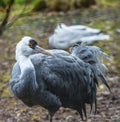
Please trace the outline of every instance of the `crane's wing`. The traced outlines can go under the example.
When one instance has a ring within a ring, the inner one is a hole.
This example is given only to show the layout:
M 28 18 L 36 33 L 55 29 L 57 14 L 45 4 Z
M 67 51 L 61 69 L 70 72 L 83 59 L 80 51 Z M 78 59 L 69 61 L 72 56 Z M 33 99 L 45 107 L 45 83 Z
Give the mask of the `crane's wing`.
M 97 67 L 95 68 L 98 68 L 102 73 L 106 73 L 108 72 L 108 68 L 104 65 L 103 60 L 105 60 L 105 59 L 109 60 L 111 59 L 110 56 L 109 56 L 98 47 L 96 46 L 87 46 L 78 45 L 74 46 L 71 50 L 71 54 L 76 56 L 78 57 L 85 62 L 93 65 Z
M 77 57 L 75 58 L 70 55 L 63 56 L 58 54 L 57 53 L 54 57 L 52 56 L 45 56 L 38 55 L 31 57 L 31 59 L 33 63 L 36 70 L 37 78 L 38 76 L 37 80 L 39 77 L 45 81 L 46 84 L 50 84 L 46 86 L 53 91 L 56 89 L 55 93 L 58 94 L 60 89 L 60 94 L 64 94 L 74 96 L 73 94 L 74 94 L 79 91 L 77 91 L 75 88 L 75 86 L 80 85 L 77 87 L 81 87 L 81 90 L 87 87 L 87 83 L 89 79 L 90 76 L 89 76 L 92 72 L 90 68 L 88 68 L 89 66 L 79 59 Z M 73 93 L 68 92 L 71 90 L 73 90 Z M 74 91 L 76 90 L 76 92 Z M 64 92 L 65 91 L 67 92 Z
M 104 59 L 111 60 L 110 56 L 109 56 L 98 47 L 96 46 L 87 46 L 77 45 L 71 49 L 71 55 L 73 55 L 78 57 L 85 62 L 88 63 L 94 67 L 94 70 L 97 77 L 100 78 L 103 83 L 106 84 L 106 85 L 110 91 L 109 85 L 108 87 L 107 81 L 104 75 L 109 71 L 107 67 L 104 65 L 103 60 Z
M 87 103 L 91 105 L 91 106 L 95 103 L 96 105 L 96 87 L 97 81 L 96 77 L 93 72 L 91 68 L 86 64 L 76 57 L 77 58 L 75 58 L 70 55 L 63 56 L 58 54 L 57 53 L 54 57 L 52 56 L 43 56 L 39 55 L 31 57 L 31 59 L 34 65 L 36 72 L 36 78 L 39 85 L 40 87 L 41 85 L 41 81 L 44 81 L 44 91 L 48 91 L 59 98 L 61 102 L 63 107 L 67 107 L 75 109 L 80 113 L 81 117 L 83 117 L 82 113 L 84 113 L 86 117 L 86 114 L 85 103 Z
M 69 101 L 64 99 L 75 100 L 75 101 L 79 100 L 84 99 L 84 101 L 89 101 L 85 96 L 90 95 L 89 92 L 91 92 L 91 94 L 95 93 L 96 85 L 98 81 L 97 80 L 97 76 L 96 76 L 94 68 L 92 68 L 89 64 L 84 62 L 77 57 L 72 57 L 74 56 L 68 55 L 64 56 L 57 54 L 54 56 L 46 56 L 44 55 L 42 56 L 38 54 L 38 55 L 31 57 L 31 59 L 33 63 L 36 70 L 36 78 L 38 79 L 40 78 L 46 85 L 46 89 L 51 91 L 51 92 L 57 96 L 59 96 L 61 100 L 65 101 Z M 93 98 L 92 96 L 91 101 L 93 101 L 95 101 L 95 99 L 93 100 Z M 95 98 L 95 95 L 91 95 L 94 96 L 94 98 Z M 38 84 L 40 83 L 38 80 Z M 94 86 L 94 90 L 93 88 Z M 106 86 L 106 83 L 105 84 Z

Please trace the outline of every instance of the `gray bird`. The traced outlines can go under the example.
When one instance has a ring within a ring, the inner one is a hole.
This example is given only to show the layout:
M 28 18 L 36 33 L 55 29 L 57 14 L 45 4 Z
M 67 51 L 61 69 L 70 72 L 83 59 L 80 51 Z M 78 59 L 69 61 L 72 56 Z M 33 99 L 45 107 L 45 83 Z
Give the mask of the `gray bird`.
M 10 87 L 13 94 L 25 104 L 30 107 L 37 105 L 39 105 L 47 109 L 50 115 L 50 122 L 52 122 L 52 118 L 57 110 L 61 107 L 70 108 L 74 109 L 78 111 L 83 121 L 84 117 L 87 117 L 86 112 L 86 104 L 90 104 L 92 110 L 92 108 L 93 104 L 96 112 L 96 92 L 97 92 L 96 88 L 98 84 L 98 76 L 106 86 L 110 89 L 104 76 L 101 72 L 101 71 L 89 63 L 88 63 L 76 56 L 61 50 L 46 50 L 38 46 L 37 42 L 33 39 L 30 37 L 25 37 L 17 44 L 16 49 L 16 62 L 13 67 L 10 82 Z

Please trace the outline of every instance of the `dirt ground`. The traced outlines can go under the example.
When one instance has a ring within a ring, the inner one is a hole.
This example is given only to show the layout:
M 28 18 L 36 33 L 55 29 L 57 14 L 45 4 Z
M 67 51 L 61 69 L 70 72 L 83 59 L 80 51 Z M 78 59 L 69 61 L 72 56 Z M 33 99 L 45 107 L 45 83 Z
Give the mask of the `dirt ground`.
M 31 108 L 25 106 L 22 102 L 18 100 L 13 97 L 8 97 L 10 98 L 4 98 L 0 99 L 0 122 L 28 122 L 26 121 L 33 122 L 49 122 L 49 118 L 47 110 L 38 106 Z M 113 84 L 111 81 L 111 87 L 112 93 L 108 92 L 110 91 L 105 91 L 99 92 L 97 97 L 98 103 L 97 113 L 95 116 L 93 111 L 93 113 L 90 113 L 89 108 L 88 106 L 87 113 L 88 117 L 86 121 L 84 122 L 120 122 L 120 89 L 118 89 L 120 86 L 120 78 L 116 77 L 113 82 Z M 53 122 L 82 122 L 80 117 L 78 113 L 76 111 L 69 109 L 60 108 L 60 109 L 55 115 L 53 119 Z
M 39 122 L 49 122 L 49 118 L 48 113 L 45 109 L 37 106 L 32 108 L 27 107 L 21 102 L 13 97 L 8 97 L 10 98 L 4 98 L 0 99 L 0 122 Z M 88 117 L 86 121 L 84 122 L 120 122 L 120 89 L 118 89 L 120 86 L 120 78 L 116 77 L 113 82 L 111 80 L 111 87 L 112 93 L 111 93 L 108 91 L 99 92 L 97 97 L 98 103 L 97 113 L 95 116 L 94 114 L 87 111 Z M 78 113 L 77 112 L 70 109 L 67 109 L 61 108 L 55 115 L 53 119 L 54 122 L 82 122 Z M 89 111 L 89 106 L 88 109 Z
M 84 24 L 93 27 L 99 28 L 108 33 L 111 37 L 110 41 L 106 42 L 95 43 L 95 45 L 99 45 L 103 49 L 110 55 L 113 57 L 113 61 L 109 62 L 106 62 L 106 64 L 110 70 L 110 72 L 107 78 L 109 82 L 111 88 L 112 94 L 101 84 L 98 89 L 97 100 L 97 104 L 98 106 L 96 115 L 94 115 L 94 112 L 90 113 L 90 109 L 88 105 L 87 110 L 87 114 L 88 118 L 87 118 L 86 122 L 120 122 L 120 74 L 119 76 L 120 70 L 120 18 L 119 14 L 120 8 L 118 7 L 114 8 L 92 9 L 87 11 L 79 10 L 73 12 L 63 13 L 59 13 L 35 14 L 34 15 L 25 17 L 19 20 L 9 29 L 8 29 L 0 39 L 0 122 L 49 122 L 49 116 L 47 110 L 39 106 L 34 107 L 30 108 L 26 106 L 19 100 L 15 98 L 12 94 L 9 89 L 9 84 L 10 74 L 12 69 L 12 65 L 13 65 L 15 61 L 14 57 L 15 47 L 16 44 L 20 39 L 23 35 L 29 35 L 34 37 L 39 40 L 40 45 L 45 48 L 49 48 L 47 41 L 48 36 L 53 33 L 53 29 L 54 29 L 57 23 L 62 22 L 69 24 Z M 82 122 L 81 118 L 77 112 L 71 109 L 60 108 L 60 109 L 55 115 L 52 122 Z

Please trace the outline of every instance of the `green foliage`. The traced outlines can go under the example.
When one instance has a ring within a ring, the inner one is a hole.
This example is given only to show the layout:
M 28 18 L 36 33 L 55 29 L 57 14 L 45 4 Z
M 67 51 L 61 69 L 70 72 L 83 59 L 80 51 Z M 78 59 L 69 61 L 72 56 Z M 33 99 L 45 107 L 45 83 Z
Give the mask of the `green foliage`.
M 101 0 L 101 1 L 113 3 L 114 2 L 120 2 L 120 0 Z
M 52 1 L 47 0 L 46 5 L 47 3 L 47 7 L 51 10 L 55 10 L 60 11 L 61 10 L 65 11 L 70 9 L 74 7 L 74 0 L 68 0 L 70 1 L 66 0 L 50 0 Z
M 2 0 L 0 0 L 0 7 L 5 8 L 6 6 L 5 2 Z
M 24 4 L 25 0 L 16 0 L 16 4 L 20 4 L 20 5 Z
M 113 6 L 120 5 L 120 0 L 96 0 L 97 2 L 103 5 L 108 5 Z
M 15 0 L 15 3 L 20 5 L 24 5 L 26 1 L 27 4 L 29 4 L 33 1 L 31 0 Z
M 46 4 L 45 0 L 37 0 L 32 3 L 34 6 L 33 11 L 37 11 L 45 9 L 47 7 Z
M 90 7 L 92 5 L 96 4 L 96 0 L 76 0 L 74 1 L 76 8 L 85 7 Z
M 38 0 L 40 1 L 37 0 L 36 2 L 33 10 L 39 10 L 47 8 L 50 10 L 61 11 L 65 11 L 75 8 L 84 7 L 88 7 L 94 4 L 95 4 L 95 0 L 89 0 L 91 1 L 85 0 L 68 0 L 70 1 L 66 0 Z

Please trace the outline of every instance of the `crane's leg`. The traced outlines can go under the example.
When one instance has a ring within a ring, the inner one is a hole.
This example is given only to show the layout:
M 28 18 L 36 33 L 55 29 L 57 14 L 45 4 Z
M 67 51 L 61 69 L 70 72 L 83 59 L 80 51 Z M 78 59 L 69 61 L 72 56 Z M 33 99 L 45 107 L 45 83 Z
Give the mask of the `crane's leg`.
M 52 122 L 52 117 L 50 115 L 50 122 Z
M 52 122 L 53 116 L 54 114 L 53 113 L 49 111 L 50 118 L 50 122 Z
M 50 122 L 52 122 L 52 119 L 56 111 L 60 108 L 62 104 L 59 98 L 56 98 L 58 97 L 48 91 L 40 91 L 39 95 L 40 93 L 40 99 L 39 99 L 42 106 L 46 108 L 47 109 L 48 109 L 50 117 Z
M 87 119 L 86 109 L 86 105 L 84 103 L 83 105 L 83 112 L 85 116 L 85 119 Z
M 84 103 L 83 108 L 79 108 L 79 110 L 77 110 L 79 113 L 82 120 L 82 121 L 87 120 L 86 107 Z
M 80 110 L 78 111 L 81 117 L 82 121 L 85 120 L 83 118 L 83 114 L 82 110 Z
M 50 114 L 50 122 L 52 122 L 53 114 L 52 113 L 48 113 Z

